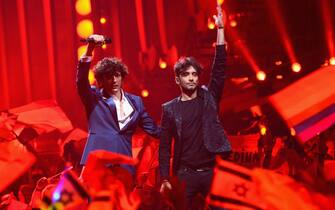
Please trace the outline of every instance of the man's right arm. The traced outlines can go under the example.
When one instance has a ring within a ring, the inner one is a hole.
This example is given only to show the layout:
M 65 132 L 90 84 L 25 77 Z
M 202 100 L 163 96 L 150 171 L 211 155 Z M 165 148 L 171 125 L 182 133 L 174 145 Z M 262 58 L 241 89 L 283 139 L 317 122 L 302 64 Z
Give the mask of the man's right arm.
M 161 127 L 162 131 L 160 140 L 159 151 L 159 164 L 161 177 L 163 181 L 162 185 L 166 185 L 167 182 L 169 178 L 171 151 L 172 133 L 171 124 L 169 116 L 169 114 L 166 107 L 163 104 L 162 108 L 162 112 Z
M 91 99 L 91 89 L 88 78 L 89 70 L 92 59 L 93 52 L 95 47 L 98 46 L 98 42 L 104 39 L 104 37 L 100 35 L 92 35 L 88 38 L 90 38 L 96 41 L 94 42 L 89 42 L 87 46 L 85 54 L 81 56 L 77 68 L 76 84 L 79 95 L 82 101 L 85 105 L 87 107 L 89 107 Z

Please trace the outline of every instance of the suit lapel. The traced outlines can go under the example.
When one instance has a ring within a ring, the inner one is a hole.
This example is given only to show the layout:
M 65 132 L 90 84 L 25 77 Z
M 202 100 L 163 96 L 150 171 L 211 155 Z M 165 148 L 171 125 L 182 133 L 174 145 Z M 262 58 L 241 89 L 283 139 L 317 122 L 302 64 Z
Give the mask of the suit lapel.
M 105 99 L 103 101 L 109 109 L 112 116 L 112 121 L 115 127 L 119 130 L 120 130 L 118 122 L 116 107 L 114 102 L 112 98 L 113 97 L 109 97 L 111 98 Z
M 130 95 L 125 92 L 124 91 L 124 96 L 125 96 L 132 107 L 134 111 L 133 112 L 131 115 L 131 119 L 121 130 L 121 131 L 125 130 L 136 121 L 136 118 L 137 120 L 139 116 L 139 112 L 136 106 L 136 104 L 135 99 L 130 96 Z
M 177 132 L 179 139 L 181 139 L 182 122 L 181 106 L 180 102 L 180 98 L 181 97 L 177 98 L 175 103 L 173 103 L 173 112 L 175 116 L 175 120 Z

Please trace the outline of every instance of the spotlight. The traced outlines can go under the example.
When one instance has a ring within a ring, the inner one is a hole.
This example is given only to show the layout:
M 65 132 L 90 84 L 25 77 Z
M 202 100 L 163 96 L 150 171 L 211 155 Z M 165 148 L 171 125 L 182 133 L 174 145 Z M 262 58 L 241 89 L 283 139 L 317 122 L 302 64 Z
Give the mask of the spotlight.
M 264 81 L 266 79 L 266 75 L 265 72 L 261 71 L 258 71 L 256 75 L 257 79 L 260 81 Z
M 283 75 L 276 75 L 276 79 L 283 79 Z
M 329 64 L 334 66 L 335 64 L 335 57 L 331 57 L 329 60 Z
M 291 67 L 293 72 L 296 72 L 297 73 L 301 71 L 301 65 L 299 63 L 295 62 L 296 63 L 293 63 Z
M 87 15 L 91 13 L 91 7 L 90 0 L 77 0 L 75 6 L 77 13 L 84 16 L 85 15 Z
M 232 27 L 236 27 L 237 25 L 237 21 L 235 20 L 231 20 L 230 23 L 231 28 Z
M 142 98 L 143 97 L 148 97 L 149 95 L 149 94 L 148 90 L 145 89 L 141 91 Z
M 259 126 L 260 130 L 260 134 L 263 136 L 267 135 L 266 134 L 267 128 L 263 125 L 261 125 Z
M 278 66 L 282 65 L 282 61 L 281 60 L 277 60 L 276 62 L 275 60 L 275 65 Z
M 215 28 L 215 24 L 210 17 L 209 19 L 208 17 L 208 21 L 207 25 L 210 30 L 213 30 Z
M 159 67 L 162 69 L 166 69 L 167 67 L 167 63 L 164 59 L 160 58 L 159 61 Z
M 105 24 L 107 20 L 105 19 L 107 18 L 101 17 L 100 19 L 100 23 L 103 24 Z
M 90 35 L 93 34 L 93 23 L 92 21 L 88 19 L 85 19 L 81 21 L 77 24 L 77 32 L 78 36 L 82 38 L 86 38 Z

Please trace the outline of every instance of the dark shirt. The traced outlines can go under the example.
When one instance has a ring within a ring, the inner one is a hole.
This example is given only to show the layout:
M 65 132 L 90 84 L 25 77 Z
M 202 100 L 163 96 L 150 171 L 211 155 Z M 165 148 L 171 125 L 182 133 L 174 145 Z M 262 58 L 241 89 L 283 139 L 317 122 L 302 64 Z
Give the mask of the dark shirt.
M 191 100 L 185 101 L 181 101 L 180 106 L 181 106 L 182 120 L 182 145 L 181 162 L 181 166 L 186 167 L 195 168 L 210 167 L 214 165 L 215 159 L 215 155 L 207 150 L 204 145 L 203 140 L 202 118 L 203 110 L 202 108 L 203 104 L 200 97 L 195 97 L 197 98 Z

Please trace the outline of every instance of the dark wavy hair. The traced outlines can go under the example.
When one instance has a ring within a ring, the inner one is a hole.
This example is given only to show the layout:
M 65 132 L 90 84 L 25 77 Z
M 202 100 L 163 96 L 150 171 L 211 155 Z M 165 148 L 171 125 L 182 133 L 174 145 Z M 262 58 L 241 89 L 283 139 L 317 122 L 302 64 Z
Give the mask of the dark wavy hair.
M 119 58 L 113 57 L 108 57 L 104 58 L 97 63 L 94 69 L 94 73 L 95 77 L 98 82 L 102 81 L 102 80 L 105 76 L 115 74 L 113 73 L 118 72 L 121 74 L 122 78 L 129 74 L 128 69 L 128 68 Z
M 174 67 L 174 71 L 176 76 L 179 76 L 180 74 L 181 73 L 187 69 L 191 66 L 197 71 L 197 72 L 199 76 L 203 68 L 196 60 L 195 58 L 191 57 L 182 57 L 175 63 Z

